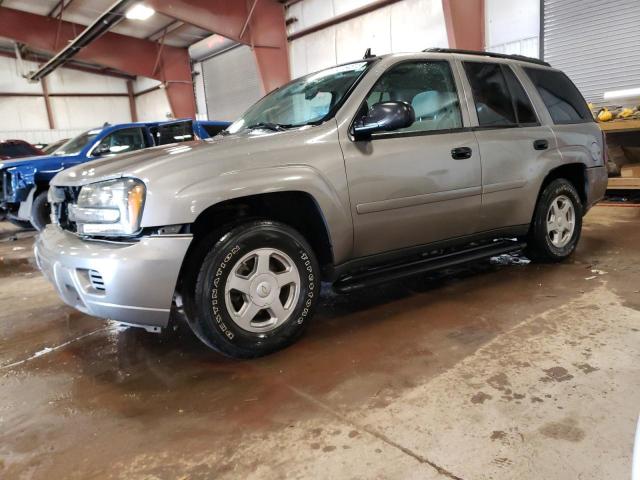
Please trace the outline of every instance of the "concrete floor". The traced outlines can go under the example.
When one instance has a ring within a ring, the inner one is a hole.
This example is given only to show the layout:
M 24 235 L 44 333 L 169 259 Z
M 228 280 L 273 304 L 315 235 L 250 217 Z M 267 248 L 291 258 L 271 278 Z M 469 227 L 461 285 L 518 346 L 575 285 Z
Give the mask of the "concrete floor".
M 447 276 L 437 275 L 398 282 L 367 292 L 338 297 L 326 291 L 317 317 L 305 338 L 287 350 L 256 361 L 231 361 L 210 353 L 187 333 L 162 337 L 131 329 L 123 330 L 65 307 L 35 269 L 31 254 L 32 234 L 20 234 L 18 240 L 4 223 L 0 228 L 0 479 L 92 478 L 97 479 L 377 478 L 464 479 L 622 479 L 630 476 L 633 435 L 640 402 L 640 208 L 596 207 L 587 217 L 581 244 L 572 260 L 560 265 L 475 265 Z

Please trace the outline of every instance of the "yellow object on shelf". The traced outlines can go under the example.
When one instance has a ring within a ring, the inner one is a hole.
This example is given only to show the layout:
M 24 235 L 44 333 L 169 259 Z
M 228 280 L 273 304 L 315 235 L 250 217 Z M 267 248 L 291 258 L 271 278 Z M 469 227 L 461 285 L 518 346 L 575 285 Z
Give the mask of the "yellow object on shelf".
M 605 106 L 604 108 L 600 110 L 597 116 L 598 121 L 603 122 L 607 122 L 612 120 L 613 119 L 613 115 Z
M 617 118 L 627 118 L 633 115 L 634 114 L 634 110 L 630 108 L 624 108 L 618 113 Z

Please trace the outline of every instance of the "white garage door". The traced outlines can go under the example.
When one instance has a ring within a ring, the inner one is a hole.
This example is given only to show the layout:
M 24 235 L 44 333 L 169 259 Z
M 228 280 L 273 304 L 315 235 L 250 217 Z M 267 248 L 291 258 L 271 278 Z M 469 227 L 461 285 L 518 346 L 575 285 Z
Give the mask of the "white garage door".
M 202 62 L 202 67 L 204 82 L 208 119 L 233 121 L 239 117 L 245 110 L 262 97 L 261 85 L 255 59 L 249 46 L 239 46 L 217 55 Z
M 587 100 L 597 104 L 605 103 L 602 95 L 606 92 L 640 87 L 640 0 L 544 0 L 544 59 L 565 72 L 576 84 Z

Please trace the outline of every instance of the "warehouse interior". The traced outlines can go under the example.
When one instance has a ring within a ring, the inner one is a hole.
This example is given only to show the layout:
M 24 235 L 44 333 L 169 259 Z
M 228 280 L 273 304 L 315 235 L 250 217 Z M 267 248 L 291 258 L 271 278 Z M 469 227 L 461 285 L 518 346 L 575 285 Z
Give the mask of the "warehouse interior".
M 640 48 L 640 3 L 633 0 L 21 0 L 0 0 L 0 479 L 466 479 L 640 479 Z M 513 125 L 487 124 L 469 64 L 495 61 L 512 98 Z M 420 114 L 418 101 L 382 96 L 394 81 L 408 90 L 419 88 L 410 73 L 386 79 L 388 71 L 422 61 L 431 63 L 427 73 L 445 93 L 423 100 L 436 113 Z M 557 121 L 561 94 L 540 88 L 532 71 L 546 71 L 562 72 L 582 106 L 571 120 Z M 218 314 L 217 289 L 231 319 L 257 304 L 258 316 L 229 330 Z M 304 104 L 305 123 L 279 121 L 279 114 Z M 541 259 L 536 228 L 549 228 L 546 246 L 557 257 Z M 545 192 L 555 184 L 565 188 L 546 210 Z M 329 72 L 339 92 L 318 90 Z M 515 84 L 529 106 L 532 122 L 517 98 Z M 117 218 L 84 223 L 115 210 Z M 293 271 L 294 282 L 281 285 L 281 277 Z M 415 131 L 422 125 L 441 125 L 432 131 Z M 432 66 L 451 66 L 449 77 Z M 411 117 L 400 127 L 384 123 Z M 282 325 L 275 308 L 288 312 Z M 520 159 L 525 144 L 533 153 Z

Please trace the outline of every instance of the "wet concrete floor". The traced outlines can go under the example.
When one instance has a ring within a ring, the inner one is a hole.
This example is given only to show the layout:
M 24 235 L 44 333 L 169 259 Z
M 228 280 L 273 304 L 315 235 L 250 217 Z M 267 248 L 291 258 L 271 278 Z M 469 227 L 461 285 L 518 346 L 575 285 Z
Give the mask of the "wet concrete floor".
M 186 331 L 162 336 L 116 326 L 78 313 L 63 305 L 35 267 L 31 251 L 34 235 L 0 223 L 0 479 L 233 479 L 240 478 L 601 479 L 629 478 L 635 424 L 640 406 L 640 207 L 602 206 L 589 212 L 577 254 L 561 265 L 494 265 L 484 262 L 463 269 L 402 281 L 341 297 L 326 290 L 313 325 L 301 341 L 285 351 L 254 361 L 231 361 L 206 350 Z

